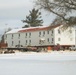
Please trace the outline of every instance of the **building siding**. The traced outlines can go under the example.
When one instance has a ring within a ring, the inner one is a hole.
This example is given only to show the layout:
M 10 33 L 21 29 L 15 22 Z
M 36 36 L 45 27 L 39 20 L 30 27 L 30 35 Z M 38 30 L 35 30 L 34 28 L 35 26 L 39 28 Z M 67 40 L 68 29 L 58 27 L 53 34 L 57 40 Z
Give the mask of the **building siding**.
M 35 27 L 31 29 L 29 27 L 27 31 L 26 29 L 24 30 L 17 31 L 13 33 L 11 32 L 12 33 L 9 32 L 5 34 L 5 43 L 8 43 L 8 47 L 15 47 L 15 46 L 20 44 L 21 45 L 25 47 L 26 46 L 53 46 L 58 44 L 63 45 L 75 45 L 75 30 L 76 29 L 72 28 L 72 33 L 69 33 L 68 30 L 65 30 L 64 32 L 58 29 L 60 29 L 60 26 L 57 27 L 48 29 L 50 27 L 45 27 L 44 29 L 44 27 L 40 29 L 41 28 L 35 28 Z M 36 30 L 37 29 L 39 30 Z

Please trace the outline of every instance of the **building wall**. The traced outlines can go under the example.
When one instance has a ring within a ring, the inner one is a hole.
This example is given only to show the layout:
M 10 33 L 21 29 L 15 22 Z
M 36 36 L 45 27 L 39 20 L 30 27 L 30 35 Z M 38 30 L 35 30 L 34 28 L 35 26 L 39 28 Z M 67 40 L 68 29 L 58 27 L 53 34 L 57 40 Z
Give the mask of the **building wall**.
M 54 45 L 54 41 L 53 40 L 54 40 L 54 31 L 53 30 L 40 30 L 40 31 L 35 31 L 35 32 L 33 31 L 33 32 L 22 32 L 20 33 L 18 32 L 18 33 L 10 33 L 10 34 L 6 34 L 6 36 L 5 36 L 6 38 L 5 38 L 5 42 L 7 42 L 8 43 L 8 47 L 15 47 L 16 45 L 19 45 L 19 44 L 23 46 L 47 46 L 47 45 Z M 7 37 L 6 36 L 7 36 Z
M 62 31 L 60 27 L 56 27 L 58 28 L 54 28 L 50 30 L 46 29 L 48 30 L 31 31 L 33 32 L 30 31 L 26 32 L 21 32 L 11 33 L 7 33 L 5 36 L 5 43 L 8 43 L 8 47 L 15 47 L 17 45 L 21 45 L 25 47 L 26 46 L 46 46 L 50 45 L 51 46 L 59 44 L 62 45 L 75 45 L 75 29 L 73 28 L 71 28 L 71 32 L 69 32 L 69 29 L 64 31 L 65 32 Z
M 75 29 L 73 28 L 70 29 L 69 27 L 67 30 L 62 31 L 61 28 L 62 27 L 58 27 L 56 28 L 55 29 L 55 46 L 58 42 L 58 44 L 63 45 L 75 45 Z

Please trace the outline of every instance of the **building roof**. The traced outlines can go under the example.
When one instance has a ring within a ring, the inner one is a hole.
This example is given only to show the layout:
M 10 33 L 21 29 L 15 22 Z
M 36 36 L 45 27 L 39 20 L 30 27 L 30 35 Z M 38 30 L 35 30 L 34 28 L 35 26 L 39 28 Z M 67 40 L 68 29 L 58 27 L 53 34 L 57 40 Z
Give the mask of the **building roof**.
M 17 33 L 27 32 L 31 32 L 43 30 L 47 30 L 55 28 L 61 25 L 56 25 L 54 26 L 43 26 L 35 27 L 23 28 L 17 29 L 13 29 L 10 31 L 5 34 Z
M 22 30 L 22 28 L 20 29 L 13 29 L 5 33 L 7 34 L 16 33 L 20 30 Z

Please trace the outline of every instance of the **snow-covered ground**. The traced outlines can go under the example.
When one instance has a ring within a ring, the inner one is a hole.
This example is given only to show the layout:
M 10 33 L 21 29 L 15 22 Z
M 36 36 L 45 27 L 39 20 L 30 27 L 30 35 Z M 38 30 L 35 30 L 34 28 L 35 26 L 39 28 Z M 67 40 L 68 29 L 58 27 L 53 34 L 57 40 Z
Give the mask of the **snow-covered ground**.
M 76 75 L 76 52 L 74 51 L 68 52 L 70 51 L 63 52 L 65 51 L 56 52 L 58 51 L 52 51 L 54 52 L 42 53 L 44 52 L 40 53 L 31 52 L 21 53 L 21 52 L 13 54 L 1 54 L 0 57 L 0 75 Z

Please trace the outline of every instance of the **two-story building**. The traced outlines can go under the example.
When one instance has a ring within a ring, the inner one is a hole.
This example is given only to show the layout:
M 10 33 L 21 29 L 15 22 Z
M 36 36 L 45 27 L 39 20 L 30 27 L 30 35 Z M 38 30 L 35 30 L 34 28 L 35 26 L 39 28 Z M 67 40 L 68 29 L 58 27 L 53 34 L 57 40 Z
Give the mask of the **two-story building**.
M 58 44 L 60 44 L 60 45 L 65 47 L 73 45 L 75 45 L 75 29 L 73 28 L 72 27 L 69 31 L 69 27 L 67 30 L 63 31 L 62 31 L 61 27 L 63 26 L 60 25 L 57 25 L 53 26 L 46 26 L 34 27 L 24 28 L 18 29 L 14 29 L 10 31 L 5 34 L 5 43 L 9 44 L 8 45 L 8 47 L 16 47 L 18 45 L 22 45 L 23 47 L 28 46 L 36 46 L 41 47 L 39 46 L 45 47 L 50 46 L 54 46 Z

